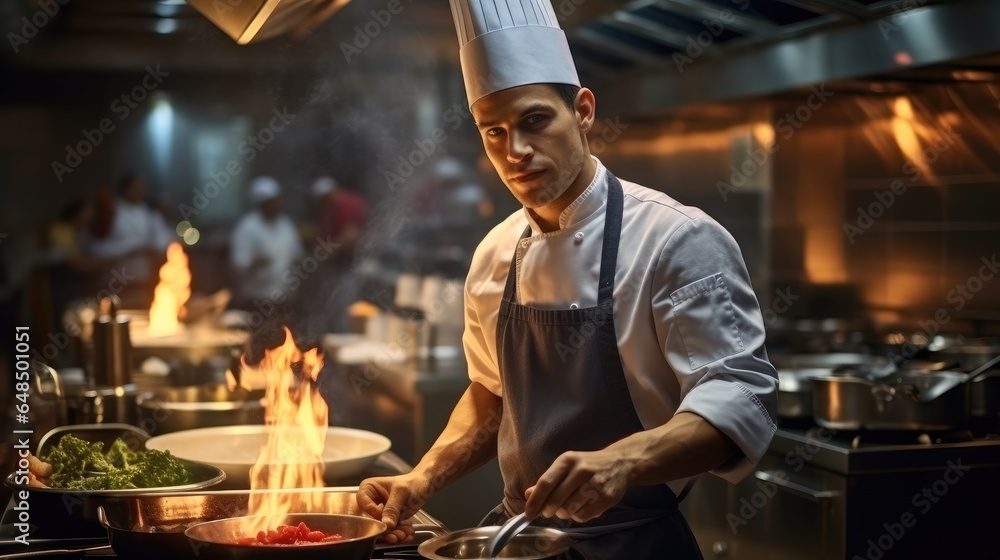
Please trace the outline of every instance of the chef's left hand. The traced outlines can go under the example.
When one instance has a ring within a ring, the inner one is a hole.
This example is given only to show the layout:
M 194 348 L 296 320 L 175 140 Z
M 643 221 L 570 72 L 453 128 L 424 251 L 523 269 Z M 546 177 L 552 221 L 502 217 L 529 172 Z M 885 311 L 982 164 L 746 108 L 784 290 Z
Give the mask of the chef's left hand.
M 592 452 L 566 452 L 559 456 L 534 485 L 525 491 L 526 502 L 525 514 L 532 519 L 538 516 L 568 519 L 578 522 L 586 522 L 599 516 L 616 504 L 623 498 L 630 483 L 632 465 L 618 453 L 606 449 Z

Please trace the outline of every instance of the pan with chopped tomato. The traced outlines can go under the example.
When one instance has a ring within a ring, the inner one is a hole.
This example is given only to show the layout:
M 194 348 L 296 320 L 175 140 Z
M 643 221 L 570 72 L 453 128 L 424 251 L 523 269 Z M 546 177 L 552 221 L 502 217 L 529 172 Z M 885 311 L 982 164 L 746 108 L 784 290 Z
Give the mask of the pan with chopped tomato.
M 386 525 L 379 521 L 361 516 L 333 514 L 308 514 L 302 513 L 270 517 L 248 516 L 222 519 L 198 524 L 188 528 L 185 532 L 199 558 L 205 560 L 237 560 L 274 559 L 278 550 L 281 558 L 292 560 L 328 559 L 333 560 L 365 560 L 371 557 L 377 537 L 386 531 Z

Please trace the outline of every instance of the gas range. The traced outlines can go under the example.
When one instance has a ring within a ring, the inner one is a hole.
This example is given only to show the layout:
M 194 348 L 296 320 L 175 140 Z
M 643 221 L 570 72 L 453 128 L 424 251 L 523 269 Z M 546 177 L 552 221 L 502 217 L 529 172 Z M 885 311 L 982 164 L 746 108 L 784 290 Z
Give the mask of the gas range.
M 841 431 L 812 427 L 808 428 L 779 428 L 775 435 L 768 453 L 780 455 L 791 466 L 806 464 L 844 475 L 855 475 L 940 468 L 950 460 L 961 459 L 964 464 L 983 466 L 1000 466 L 1000 435 L 964 429 L 942 432 Z

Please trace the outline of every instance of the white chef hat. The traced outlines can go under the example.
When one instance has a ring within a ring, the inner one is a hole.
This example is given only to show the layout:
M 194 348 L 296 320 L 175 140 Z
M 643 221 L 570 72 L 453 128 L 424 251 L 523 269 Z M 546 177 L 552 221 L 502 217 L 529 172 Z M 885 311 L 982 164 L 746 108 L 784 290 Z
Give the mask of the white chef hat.
M 334 178 L 327 176 L 317 178 L 311 186 L 311 194 L 317 198 L 333 192 L 338 186 L 338 184 Z
M 514 87 L 539 83 L 553 83 L 581 86 L 565 34 L 559 25 L 550 0 L 450 0 L 453 15 L 460 45 L 460 57 L 469 105 L 492 93 Z
M 262 202 L 279 196 L 281 191 L 279 183 L 273 177 L 267 176 L 260 176 L 253 179 L 250 188 L 250 200 L 252 204 L 256 205 Z

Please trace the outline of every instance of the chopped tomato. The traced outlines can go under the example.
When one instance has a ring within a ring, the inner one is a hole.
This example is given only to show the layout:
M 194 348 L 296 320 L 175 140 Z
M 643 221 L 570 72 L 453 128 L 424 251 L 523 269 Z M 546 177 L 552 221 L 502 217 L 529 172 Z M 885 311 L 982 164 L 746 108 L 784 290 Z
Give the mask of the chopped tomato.
M 255 537 L 239 537 L 234 540 L 234 544 L 248 546 L 279 545 L 304 545 L 318 543 L 329 543 L 344 540 L 342 535 L 333 533 L 328 535 L 323 532 L 310 529 L 304 522 L 300 522 L 297 526 L 279 525 L 275 530 L 259 531 Z

